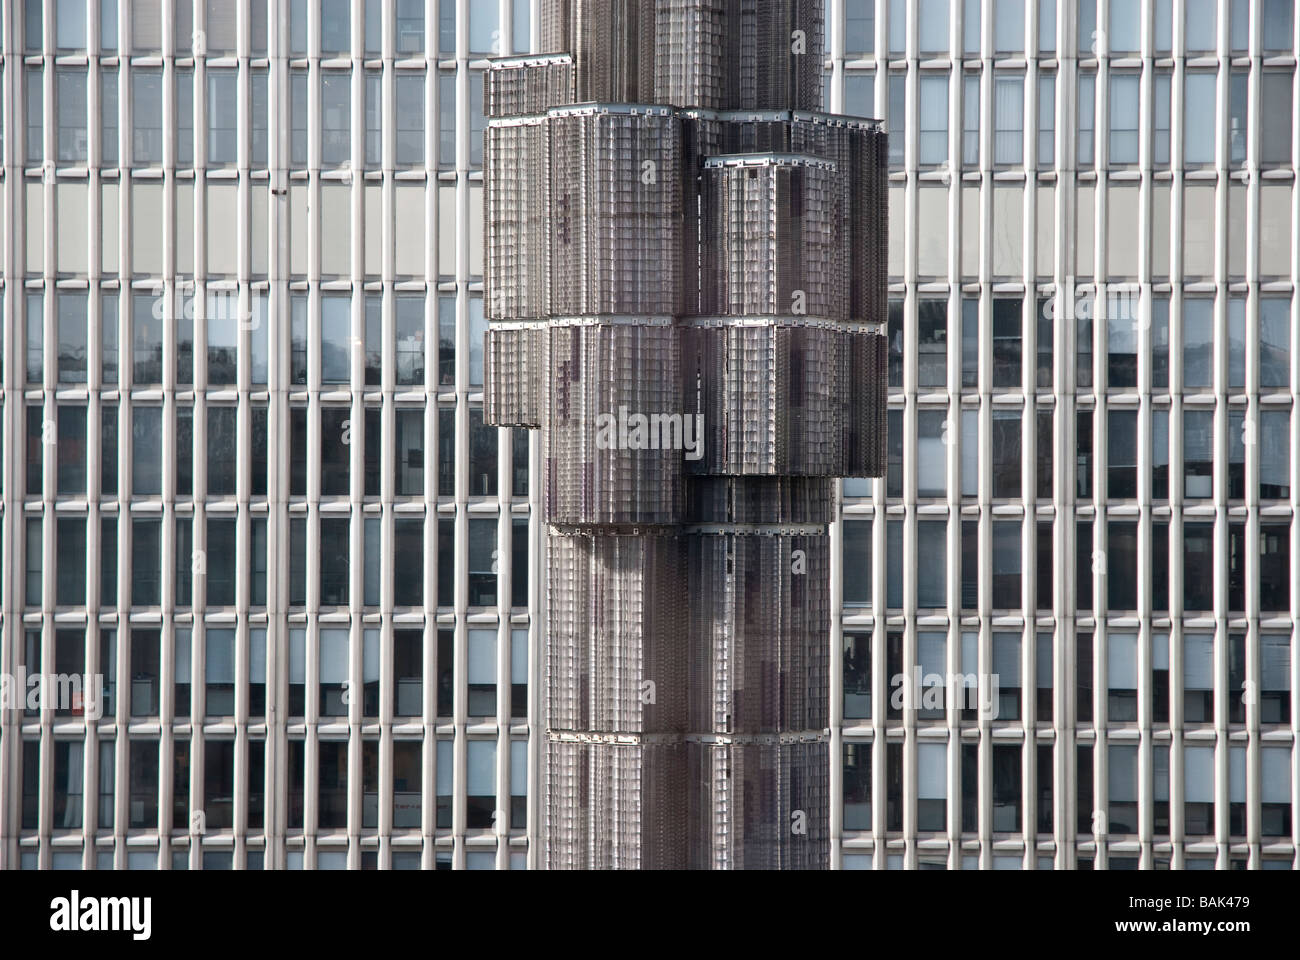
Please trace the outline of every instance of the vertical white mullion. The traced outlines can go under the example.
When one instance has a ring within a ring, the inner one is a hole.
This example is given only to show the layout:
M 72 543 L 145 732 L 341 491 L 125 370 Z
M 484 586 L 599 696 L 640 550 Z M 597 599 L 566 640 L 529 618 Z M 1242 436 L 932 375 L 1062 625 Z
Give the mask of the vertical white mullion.
M 1244 495 L 1246 508 L 1244 574 L 1244 611 L 1246 618 L 1244 664 L 1246 691 L 1260 691 L 1260 564 L 1259 443 L 1259 383 L 1260 181 L 1260 146 L 1263 117 L 1261 106 L 1262 68 L 1259 5 L 1254 5 L 1248 36 L 1250 62 L 1247 109 L 1247 158 L 1245 176 L 1245 279 L 1248 287 L 1244 301 L 1244 380 L 1247 403 L 1243 425 Z M 1261 771 L 1259 697 L 1243 696 L 1247 734 L 1246 753 L 1246 826 L 1249 868 L 1259 870 L 1261 849 L 1260 784 Z
M 1058 12 L 1056 95 L 1060 107 L 1056 115 L 1054 152 L 1058 172 L 1054 196 L 1054 335 L 1053 522 L 1054 615 L 1053 684 L 1055 693 L 1053 789 L 1056 853 L 1054 867 L 1059 870 L 1076 868 L 1077 803 L 1075 703 L 1076 699 L 1075 620 L 1071 613 L 1075 603 L 1075 513 L 1073 504 L 1075 437 L 1075 405 L 1074 394 L 1076 339 L 1073 334 L 1075 290 L 1074 269 L 1076 248 L 1077 120 L 1078 61 L 1076 31 L 1078 20 L 1067 10 Z
M 1230 755 L 1227 718 L 1228 642 L 1227 548 L 1229 536 L 1227 456 L 1228 452 L 1228 371 L 1227 356 L 1228 242 L 1226 226 L 1229 209 L 1229 139 L 1220 132 L 1228 130 L 1231 81 L 1230 0 L 1218 0 L 1215 148 L 1214 281 L 1213 375 L 1214 417 L 1213 503 L 1214 507 L 1213 615 L 1215 627 L 1214 664 L 1216 754 L 1215 759 L 1215 830 L 1219 869 L 1229 868 L 1229 785 Z
M 1298 308 L 1296 301 L 1297 291 L 1300 287 L 1300 266 L 1295 253 L 1300 249 L 1300 190 L 1296 189 L 1297 173 L 1300 168 L 1300 125 L 1292 119 L 1291 170 L 1290 271 L 1290 328 L 1292 332 L 1289 359 L 1290 371 L 1291 415 L 1287 441 L 1291 453 L 1288 471 L 1290 491 L 1290 516 L 1289 557 L 1300 557 L 1300 483 L 1300 419 L 1296 412 L 1300 405 L 1300 347 L 1295 343 Z M 1300 843 L 1300 750 L 1294 748 L 1300 741 L 1300 660 L 1295 652 L 1297 639 L 1300 635 L 1300 565 L 1292 562 L 1290 573 L 1290 634 L 1292 638 L 1291 675 L 1291 741 L 1293 746 L 1291 762 L 1292 844 Z M 1293 17 L 1292 51 L 1300 45 L 1300 17 Z M 1300 72 L 1293 78 L 1292 103 L 1300 96 Z
M 15 494 L 20 475 L 21 462 L 16 453 L 22 443 L 22 391 L 17 387 L 23 369 L 19 321 L 4 324 L 0 335 L 3 339 L 3 422 L 4 442 L 0 457 L 3 462 L 4 521 L 0 527 L 4 568 L 0 591 L 4 624 L 0 625 L 0 670 L 7 676 L 13 675 L 22 636 L 20 606 L 15 593 L 21 583 L 15 568 L 22 569 L 19 534 L 14 529 L 22 525 L 20 499 Z M 13 133 L 3 139 L 4 182 L 0 186 L 5 224 L 25 223 L 21 198 L 22 176 L 17 146 L 24 144 L 18 97 L 21 78 L 20 57 L 3 70 L 2 98 L 3 126 Z M 7 725 L 0 737 L 0 790 L 8 797 L 21 796 L 21 724 Z M 17 232 L 7 233 L 3 253 L 5 282 L 2 290 L 5 317 L 24 317 L 23 281 L 16 244 L 8 241 Z M 10 802 L 0 807 L 0 870 L 17 868 L 22 861 L 16 840 L 22 828 Z M 17 15 L 2 18 L 3 46 L 5 51 L 16 49 L 24 11 L 15 5 Z

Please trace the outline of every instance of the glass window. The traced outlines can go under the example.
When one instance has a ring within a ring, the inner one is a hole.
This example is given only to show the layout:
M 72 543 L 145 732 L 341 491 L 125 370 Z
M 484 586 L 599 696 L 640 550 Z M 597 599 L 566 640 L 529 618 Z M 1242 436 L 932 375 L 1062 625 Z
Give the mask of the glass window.
M 238 456 L 237 431 L 237 408 L 233 406 L 208 405 L 207 410 L 207 456 L 208 494 L 215 496 L 233 496 L 236 492 L 236 483 Z
M 57 159 L 60 164 L 85 164 L 88 156 L 87 108 L 87 74 L 85 68 L 59 68 L 56 72 Z M 84 17 L 82 25 L 84 39 Z
M 1289 72 L 1266 71 L 1261 76 L 1261 105 L 1260 164 L 1273 164 L 1290 165 L 1292 157 L 1293 97 L 1293 75 Z M 1267 44 L 1267 30 L 1264 34 Z
M 923 743 L 918 746 L 917 758 L 918 766 L 918 791 L 917 830 L 928 832 L 941 832 L 946 830 L 947 814 L 947 745 L 938 743 Z
M 961 496 L 966 497 L 978 496 L 979 464 L 979 413 L 974 410 L 961 410 Z
M 1294 0 L 1262 0 L 1260 16 L 1262 21 L 1261 32 L 1262 49 L 1267 53 L 1286 52 L 1292 50 Z
M 101 136 L 101 163 L 105 168 L 117 167 L 119 160 L 118 91 L 118 74 L 106 69 L 99 74 L 101 99 L 100 110 Z
M 56 570 L 56 603 L 60 606 L 82 606 L 85 602 L 86 567 L 86 522 L 84 518 L 74 517 L 58 517 L 56 529 L 57 565 Z M 82 668 L 71 671 L 58 670 L 62 672 L 83 673 Z M 59 631 L 60 637 L 65 632 Z
M 1138 159 L 1139 103 L 1139 77 L 1135 74 L 1113 74 L 1110 79 L 1110 145 L 1110 164 L 1136 163 Z
M 978 57 L 981 51 L 981 0 L 963 0 L 963 26 L 962 49 L 964 54 L 968 57 Z
M 1095 96 L 1095 88 L 1096 78 L 1095 74 L 1081 74 L 1078 79 L 1078 163 L 1083 166 L 1092 166 L 1094 162 Z
M 531 47 L 530 34 L 531 0 L 512 0 L 512 49 L 515 54 L 529 53 Z
M 346 53 L 350 51 L 350 0 L 321 0 L 320 12 L 321 16 L 320 39 L 322 54 L 339 53 Z
M 1290 663 L 1291 659 L 1290 636 L 1283 634 L 1262 634 L 1260 638 L 1260 723 L 1289 723 L 1291 718 L 1290 701 Z
M 1141 11 L 1140 5 L 1129 0 L 1110 0 L 1109 14 L 1108 46 L 1111 53 L 1134 53 L 1140 50 L 1139 16 Z
M 251 97 L 251 162 L 253 167 L 266 167 L 268 159 L 268 76 L 265 70 L 255 70 L 250 73 Z
M 209 384 L 237 384 L 238 358 L 238 297 L 234 291 L 209 291 L 206 298 L 207 358 Z
M 1019 522 L 998 522 L 993 524 L 992 605 L 993 609 L 1006 610 L 1019 608 L 1022 559 Z
M 1021 828 L 1021 747 L 1017 745 L 995 745 L 992 749 L 993 773 L 993 831 L 998 832 L 1019 832 Z
M 891 56 L 900 57 L 905 53 L 906 45 L 906 5 L 905 0 L 888 0 L 889 4 L 887 21 L 888 35 L 888 51 Z
M 1054 53 L 1056 48 L 1056 0 L 1038 0 L 1038 46 L 1040 53 Z
M 364 163 L 369 166 L 378 166 L 382 161 L 382 75 L 377 72 L 368 72 L 365 77 L 365 152 Z
M 1184 158 L 1187 164 L 1210 164 L 1214 162 L 1215 140 L 1215 111 L 1211 109 L 1216 100 L 1216 74 L 1207 72 L 1187 72 L 1185 79 L 1185 103 L 1193 105 L 1203 105 L 1205 109 L 1189 109 L 1184 112 Z
M 43 163 L 43 102 L 42 73 L 40 67 L 29 67 L 25 69 L 26 117 L 26 159 L 29 166 L 35 166 Z
M 1186 410 L 1184 414 L 1184 468 L 1185 484 L 1184 495 L 1187 499 L 1212 497 L 1213 461 L 1213 412 L 1204 410 Z
M 904 163 L 906 135 L 906 76 L 902 74 L 890 74 L 888 80 L 888 161 L 891 166 L 900 166 Z
M 1169 301 L 1167 297 L 1157 297 L 1152 299 L 1151 342 L 1152 388 L 1162 392 L 1169 388 Z
M 993 716 L 1000 720 L 1018 720 L 1021 716 L 1021 635 L 1014 633 L 994 633 L 992 637 L 992 666 L 998 692 L 997 713 Z
M 325 71 L 322 77 L 322 90 L 321 111 L 322 133 L 321 162 L 323 166 L 336 166 L 348 164 L 350 160 L 351 90 L 351 76 L 349 72 Z
M 308 158 L 308 117 L 307 74 L 302 71 L 292 71 L 289 78 L 290 88 L 289 92 L 291 125 L 290 138 L 290 166 L 301 168 L 306 166 Z
M 469 411 L 469 475 L 469 496 L 497 497 L 497 471 L 498 427 L 484 426 L 482 409 L 474 408 Z
M 235 631 L 230 629 L 207 629 L 204 638 L 205 687 L 206 714 L 209 718 L 234 716 L 235 698 Z M 213 826 L 210 819 L 208 825 Z
M 471 387 L 482 386 L 484 382 L 484 358 L 483 353 L 487 324 L 484 312 L 483 300 L 481 296 L 470 296 L 468 303 L 469 341 L 469 383 Z
M 133 406 L 131 410 L 133 447 L 132 454 L 132 493 L 137 496 L 157 495 L 161 493 L 161 444 L 162 428 L 160 407 Z
M 999 77 L 995 83 L 996 98 L 993 107 L 993 128 L 995 132 L 993 151 L 993 164 L 1018 164 L 1023 162 L 1024 142 L 1024 81 L 1022 77 L 1009 78 Z
M 181 167 L 191 167 L 194 161 L 194 105 L 193 68 L 177 68 L 175 75 L 176 97 L 176 117 L 175 140 L 177 165 Z
M 903 459 L 904 443 L 902 423 L 903 410 L 899 409 L 887 410 L 887 449 L 886 496 L 892 498 L 901 498 L 903 494 Z
M 470 740 L 467 744 L 466 775 L 466 825 L 471 829 L 491 827 L 496 805 L 495 772 L 497 744 L 495 740 Z
M 468 715 L 474 717 L 495 716 L 497 711 L 497 631 L 493 629 L 469 629 L 467 633 L 467 677 Z
M 874 51 L 875 16 L 875 0 L 845 0 L 845 53 L 867 54 Z
M 980 353 L 979 340 L 979 299 L 971 297 L 962 299 L 962 388 L 978 387 L 979 357 Z
M 336 383 L 350 383 L 350 319 L 351 297 L 345 294 L 321 296 L 321 353 L 322 382 L 327 384 Z
M 399 55 L 418 55 L 424 52 L 424 0 L 396 0 L 395 18 L 396 34 L 396 48 Z M 439 4 L 440 9 L 447 9 L 452 4 Z M 452 48 L 442 48 L 448 51 Z
M 1156 74 L 1154 83 L 1153 140 L 1153 161 L 1156 166 L 1168 166 L 1171 161 L 1170 149 L 1171 133 L 1171 76 L 1167 74 Z
M 1036 344 L 1037 359 L 1036 357 L 1035 386 L 1041 390 L 1052 388 L 1054 373 L 1054 336 L 1055 304 L 1051 297 L 1040 297 L 1035 300 Z
M 1137 606 L 1137 524 L 1124 521 L 1110 521 L 1107 526 L 1108 544 L 1108 564 L 1105 572 L 1108 585 L 1108 606 L 1114 610 L 1135 610 Z
M 944 388 L 946 384 L 948 305 L 946 300 L 922 299 L 917 302 L 918 318 L 918 386 Z
M 437 300 L 438 312 L 438 351 L 439 383 L 452 386 L 455 382 L 456 330 L 456 297 L 452 295 L 440 295 Z M 421 310 L 421 332 L 423 318 Z
M 349 698 L 347 694 L 348 681 L 349 633 L 346 629 L 320 629 L 319 685 L 320 711 L 321 716 L 347 716 Z
M 918 586 L 917 591 L 917 604 L 923 608 L 944 608 L 946 604 L 946 590 L 947 574 L 946 553 L 947 523 L 943 520 L 924 520 L 917 523 Z
M 870 520 L 845 518 L 842 525 L 843 533 L 842 552 L 844 576 L 843 593 L 844 606 L 870 606 L 872 597 L 872 524 Z
M 397 371 L 396 382 L 400 385 L 412 385 L 421 384 L 425 381 L 424 322 L 424 296 L 397 296 L 395 300 L 395 319 L 397 346 Z
M 290 328 L 291 342 L 290 365 L 291 383 L 298 385 L 307 384 L 307 299 L 305 295 L 290 295 Z
M 924 164 L 942 164 L 947 158 L 948 78 L 946 74 L 938 76 L 924 75 L 920 80 L 919 163 Z
M 992 496 L 996 499 L 1015 499 L 1021 496 L 1022 450 L 1021 438 L 1023 430 L 1022 415 L 1018 410 L 994 410 L 992 421 L 992 451 L 993 457 Z
M 1056 114 L 1055 91 L 1055 77 L 1051 75 L 1039 75 L 1038 83 L 1038 165 L 1041 170 L 1053 167 L 1055 162 L 1055 122 Z
M 469 53 L 490 54 L 498 57 L 501 53 L 498 7 L 496 3 L 474 3 L 469 6 Z
M 134 518 L 132 522 L 132 604 L 136 606 L 155 606 L 161 604 L 161 520 Z
M 416 165 L 424 163 L 424 118 L 425 78 L 423 74 L 400 74 L 395 80 L 396 114 L 397 121 L 395 162 L 400 165 Z
M 874 112 L 874 74 L 862 71 L 846 71 L 844 77 L 844 113 L 854 116 L 871 116 Z
M 212 164 L 233 163 L 237 161 L 238 131 L 238 121 L 237 70 L 208 70 L 208 162 Z
M 1231 74 L 1230 83 L 1229 146 L 1229 162 L 1237 164 L 1245 162 L 1249 131 L 1248 104 L 1248 90 L 1249 70 L 1234 70 Z
M 497 521 L 493 519 L 473 519 L 469 519 L 469 555 L 468 560 L 469 606 L 492 606 L 496 604 L 497 582 L 496 572 L 497 536 Z
M 1183 346 L 1184 386 L 1188 388 L 1207 388 L 1213 386 L 1213 301 L 1206 299 L 1190 299 L 1183 302 L 1184 341 Z
M 967 76 L 963 77 L 963 115 L 962 160 L 963 166 L 977 166 L 979 161 L 980 117 L 980 76 Z
M 1025 0 L 995 0 L 995 15 L 994 30 L 995 48 L 998 53 L 1008 53 L 1024 51 L 1024 30 Z
M 1137 411 L 1110 409 L 1108 413 L 1108 494 L 1111 499 L 1134 499 L 1137 495 Z
M 58 0 L 55 10 L 56 18 L 55 32 L 58 50 L 81 50 L 87 48 L 87 13 L 86 0 Z
M 424 409 L 398 409 L 395 416 L 395 465 L 394 486 L 396 496 L 419 496 L 423 494 L 424 476 L 424 440 L 423 431 Z
M 57 295 L 58 313 L 58 379 L 60 383 L 87 383 L 87 310 L 88 298 L 86 294 L 60 290 Z
M 1020 300 L 1004 299 L 993 299 L 993 357 L 994 387 L 1019 388 L 1022 384 L 1022 362 L 1023 340 L 1022 334 L 1023 304 Z
M 1053 411 L 1041 408 L 1035 411 L 1036 431 L 1036 445 L 1037 461 L 1035 467 L 1036 493 L 1039 500 L 1050 501 L 1053 495 L 1054 436 L 1053 429 Z M 1045 585 L 1050 586 L 1050 574 Z
M 923 54 L 946 53 L 949 46 L 948 38 L 949 18 L 949 0 L 920 0 L 918 16 L 918 32 L 919 52 Z
M 1290 413 L 1284 410 L 1265 410 L 1260 413 L 1260 479 L 1259 496 L 1261 500 L 1268 499 L 1286 500 L 1290 494 L 1289 465 L 1289 439 Z
M 327 606 L 346 606 L 349 601 L 349 520 L 345 518 L 322 518 L 320 525 L 320 604 Z
M 135 68 L 131 71 L 133 135 L 132 146 L 134 162 L 138 165 L 160 164 L 162 160 L 162 72 L 158 69 Z

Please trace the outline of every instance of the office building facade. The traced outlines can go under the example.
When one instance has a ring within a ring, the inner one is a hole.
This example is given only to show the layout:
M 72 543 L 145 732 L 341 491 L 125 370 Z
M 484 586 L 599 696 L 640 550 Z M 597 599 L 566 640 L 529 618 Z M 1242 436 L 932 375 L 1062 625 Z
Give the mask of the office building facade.
M 7 868 L 518 868 L 539 865 L 543 531 L 538 440 L 483 426 L 482 74 L 490 57 L 541 50 L 539 6 L 528 2 L 56 0 L 7 4 L 4 27 L 3 674 L 105 675 L 104 716 L 87 725 L 85 696 L 5 713 L 0 738 L 0 866 Z M 845 481 L 830 534 L 830 866 L 848 869 L 1293 869 L 1296 856 L 1297 368 L 1296 14 L 1285 0 L 828 0 L 823 110 L 883 118 L 889 131 L 889 456 L 883 481 Z

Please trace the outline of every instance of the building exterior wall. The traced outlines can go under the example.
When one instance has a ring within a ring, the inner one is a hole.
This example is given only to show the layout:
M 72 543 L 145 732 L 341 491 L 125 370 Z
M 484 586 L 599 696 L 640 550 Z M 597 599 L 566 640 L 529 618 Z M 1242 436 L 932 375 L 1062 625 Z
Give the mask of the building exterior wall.
M 185 867 L 262 866 L 522 868 L 534 854 L 539 798 L 540 451 L 480 433 L 481 201 L 479 90 L 487 56 L 541 48 L 529 2 L 419 2 L 383 1 L 350 8 L 349 56 L 322 56 L 319 3 L 269 0 L 265 47 L 253 43 L 256 2 L 183 4 L 118 1 L 115 47 L 102 44 L 101 2 L 86 0 L 86 31 L 59 34 L 76 1 L 8 5 L 4 22 L 3 674 L 40 662 L 102 672 L 106 635 L 115 637 L 113 713 L 87 731 L 76 717 L 5 715 L 0 741 L 0 867 Z M 1296 24 L 1292 3 L 954 0 L 830 0 L 824 110 L 884 117 L 896 140 L 890 191 L 891 436 L 898 439 L 890 479 L 844 486 L 841 521 L 831 526 L 832 649 L 869 652 L 831 657 L 831 865 L 846 868 L 1293 867 L 1296 853 L 1297 725 L 1297 358 Z M 243 330 L 234 384 L 210 378 L 205 309 L 193 320 L 193 375 L 187 383 L 173 326 L 164 324 L 162 369 L 133 380 L 134 297 L 171 302 L 177 278 L 267 301 L 266 380 L 254 375 L 255 329 Z M 890 675 L 914 664 L 1035 679 L 1017 720 L 886 712 Z M 254 522 L 266 518 L 266 602 L 237 576 L 234 603 L 215 603 L 211 570 L 230 571 L 223 520 L 235 519 L 234 571 L 252 571 Z M 86 378 L 61 379 L 59 303 L 86 294 Z M 399 685 L 369 710 L 366 678 L 392 676 L 400 660 L 421 652 L 419 709 L 397 717 Z M 338 663 L 342 628 L 347 678 L 360 690 L 343 717 L 320 716 L 319 663 Z M 119 411 L 117 443 L 75 451 L 76 413 L 60 424 L 61 407 Z M 346 375 L 319 349 L 323 298 L 352 290 L 345 325 L 331 324 L 331 342 L 357 341 Z M 159 519 L 158 602 L 132 603 L 134 551 Z M 59 137 L 61 75 L 87 72 L 83 156 L 74 123 Z M 226 695 L 219 655 L 208 694 L 204 652 L 229 642 L 237 682 L 233 712 L 194 722 Z M 243 681 L 263 629 L 273 688 L 257 721 Z M 348 599 L 319 583 L 323 542 L 346 542 Z M 193 493 L 178 492 L 178 412 L 193 407 Z M 61 541 L 79 553 L 78 519 L 85 518 L 85 593 L 59 581 Z M 156 630 L 159 655 L 138 662 L 159 684 L 132 716 L 133 645 L 149 650 Z M 176 636 L 190 640 L 191 718 L 176 716 Z M 193 69 L 191 155 L 178 154 L 178 79 Z M 335 78 L 350 96 L 346 139 L 321 137 Z M 148 768 L 157 742 L 157 784 L 132 827 L 131 771 Z M 103 378 L 105 303 L 117 304 L 118 383 Z M 265 827 L 246 823 L 258 743 L 264 743 Z M 266 75 L 266 160 L 253 152 L 254 78 Z M 234 407 L 237 440 L 209 448 L 209 408 Z M 366 151 L 368 76 L 380 89 L 379 157 Z M 251 445 L 266 407 L 266 487 L 255 486 Z M 105 530 L 116 531 L 116 604 L 104 598 Z M 306 376 L 291 323 L 297 298 L 306 297 Z M 366 435 L 379 425 L 378 488 L 366 484 Z M 423 454 L 398 471 L 399 441 L 412 431 Z M 190 756 L 177 807 L 172 766 L 186 743 Z M 117 116 L 117 158 L 105 157 L 104 117 Z M 379 341 L 378 382 L 367 382 L 366 344 Z M 367 301 L 378 297 L 378 337 L 367 339 Z M 118 77 L 116 111 L 105 109 L 104 75 Z M 305 677 L 303 714 L 281 700 Z M 342 794 L 314 788 L 345 765 Z M 1113 293 L 1109 314 L 1092 309 L 1098 284 Z M 1040 636 L 1051 689 L 1039 704 Z M 65 799 L 80 782 L 82 817 L 68 816 Z M 400 826 L 392 800 L 399 764 L 404 780 Z M 219 106 L 240 103 L 232 138 Z M 238 11 L 232 33 L 208 12 Z M 294 409 L 307 409 L 305 438 L 294 433 Z M 115 452 L 117 491 L 101 492 Z M 1139 285 L 1133 321 L 1122 284 Z M 452 333 L 454 363 L 433 344 Z M 347 419 L 350 443 L 326 443 Z

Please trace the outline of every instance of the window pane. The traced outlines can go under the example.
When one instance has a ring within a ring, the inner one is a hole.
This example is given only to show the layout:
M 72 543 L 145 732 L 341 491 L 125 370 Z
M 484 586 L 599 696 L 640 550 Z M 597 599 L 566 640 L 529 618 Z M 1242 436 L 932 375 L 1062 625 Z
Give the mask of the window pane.
M 1137 75 L 1117 74 L 1111 76 L 1110 95 L 1110 162 L 1114 164 L 1137 163 L 1138 157 L 1139 105 L 1139 79 Z
M 132 146 L 134 162 L 138 165 L 160 164 L 162 160 L 162 71 L 155 69 L 138 69 L 131 70 L 133 134 Z
M 1019 52 L 1024 51 L 1024 30 L 1025 0 L 995 0 L 995 48 L 998 53 Z
M 943 163 L 947 155 L 948 80 L 945 76 L 923 76 L 920 81 L 919 161 L 922 165 Z
M 1211 108 L 1216 101 L 1216 77 L 1213 73 L 1193 72 L 1187 74 L 1185 80 L 1185 103 L 1203 105 L 1205 109 L 1189 109 L 1184 113 L 1185 133 L 1184 148 L 1187 164 L 1206 164 L 1214 162 L 1215 137 L 1215 111 Z
M 1206 299 L 1192 299 L 1184 301 L 1184 334 L 1183 355 L 1184 369 L 1184 386 L 1190 388 L 1210 387 L 1213 383 L 1213 301 Z
M 88 156 L 87 111 L 87 75 L 84 69 L 60 68 L 56 74 L 57 158 L 60 163 L 75 164 L 85 164 Z M 82 22 L 84 44 L 84 18 Z
M 397 121 L 395 162 L 400 165 L 421 164 L 424 159 L 424 115 L 425 79 L 422 74 L 408 76 L 400 75 L 395 79 L 396 113 Z
M 238 127 L 237 71 L 232 70 L 209 70 L 208 76 L 208 161 L 213 164 L 232 163 L 237 161 Z
M 350 135 L 351 77 L 349 73 L 330 71 L 323 74 L 322 83 L 321 120 L 322 124 L 322 150 L 321 161 L 323 166 L 338 166 L 350 162 Z

